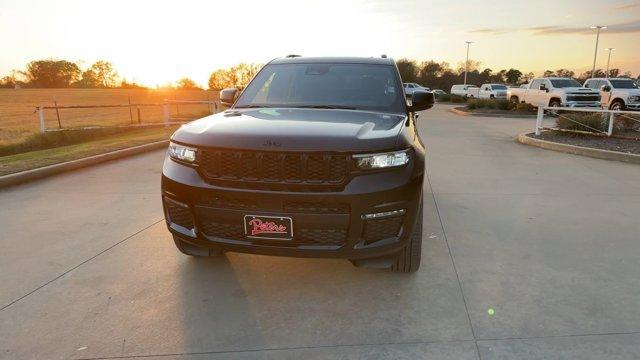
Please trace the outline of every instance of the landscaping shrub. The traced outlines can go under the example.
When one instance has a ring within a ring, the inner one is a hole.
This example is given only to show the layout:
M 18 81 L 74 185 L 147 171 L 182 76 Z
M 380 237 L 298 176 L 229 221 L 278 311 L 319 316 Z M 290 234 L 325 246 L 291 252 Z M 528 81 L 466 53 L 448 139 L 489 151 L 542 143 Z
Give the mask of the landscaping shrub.
M 561 112 L 559 117 L 557 119 L 557 124 L 558 128 L 566 130 L 573 130 L 594 132 L 594 129 L 601 131 L 607 131 L 608 115 L 598 114 L 600 113 L 590 114 L 571 113 L 565 112 Z
M 640 115 L 619 114 L 614 116 L 614 130 L 619 131 L 636 131 L 640 130 Z
M 532 105 L 527 103 L 517 103 L 514 109 L 513 110 L 518 112 L 529 113 L 534 113 L 538 110 Z
M 436 97 L 439 102 L 463 103 L 466 103 L 468 99 L 465 97 L 457 95 L 451 94 L 444 94 Z
M 516 105 L 506 100 L 484 99 L 472 99 L 467 103 L 467 108 L 471 110 L 478 109 L 491 109 L 508 110 L 512 110 Z

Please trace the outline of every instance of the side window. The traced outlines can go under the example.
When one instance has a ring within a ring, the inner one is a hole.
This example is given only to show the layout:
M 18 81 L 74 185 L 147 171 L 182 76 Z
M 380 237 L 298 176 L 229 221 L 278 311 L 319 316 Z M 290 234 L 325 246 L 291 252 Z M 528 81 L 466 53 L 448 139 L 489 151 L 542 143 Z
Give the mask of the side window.
M 485 89 L 486 91 L 490 91 L 491 90 L 491 86 L 486 86 Z
M 541 79 L 537 79 L 532 81 L 530 89 L 533 89 L 538 90 L 542 82 L 542 80 Z
M 553 87 L 550 81 L 545 79 L 543 82 L 543 83 L 546 87 L 548 89 L 554 88 Z
M 594 80 L 588 80 L 585 84 L 584 86 L 587 88 L 596 89 L 596 81 Z

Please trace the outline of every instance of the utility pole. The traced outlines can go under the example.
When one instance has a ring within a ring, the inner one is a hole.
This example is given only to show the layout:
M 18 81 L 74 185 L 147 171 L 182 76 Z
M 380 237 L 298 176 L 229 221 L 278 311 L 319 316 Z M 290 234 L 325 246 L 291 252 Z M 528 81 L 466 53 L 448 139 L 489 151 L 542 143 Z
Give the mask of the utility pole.
M 468 84 L 467 83 L 467 77 L 469 62 L 469 52 L 470 44 L 474 43 L 471 41 L 465 41 L 466 45 L 467 43 L 466 55 L 465 68 L 464 81 L 464 85 Z
M 607 26 L 598 25 L 595 25 L 591 26 L 591 29 L 596 29 L 597 31 L 596 41 L 595 48 L 594 57 L 591 75 L 592 78 L 595 77 L 595 70 L 597 54 L 598 48 L 600 31 L 607 28 Z
M 616 50 L 613 48 L 607 48 L 605 49 L 609 51 L 608 56 L 606 71 L 606 78 L 609 78 L 609 70 L 611 55 L 612 51 Z

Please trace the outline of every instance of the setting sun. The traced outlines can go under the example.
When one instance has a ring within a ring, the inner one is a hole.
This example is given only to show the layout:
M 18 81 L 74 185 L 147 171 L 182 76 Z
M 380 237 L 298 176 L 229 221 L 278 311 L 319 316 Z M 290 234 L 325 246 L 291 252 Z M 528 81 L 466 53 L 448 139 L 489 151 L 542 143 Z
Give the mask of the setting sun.
M 274 58 L 294 53 L 309 56 L 378 56 L 383 53 L 395 58 L 445 61 L 455 66 L 464 60 L 466 40 L 474 40 L 470 57 L 493 70 L 514 67 L 526 72 L 540 73 L 548 69 L 568 68 L 580 72 L 591 68 L 595 35 L 588 27 L 596 23 L 610 25 L 602 32 L 597 67 L 604 67 L 606 60 L 605 47 L 616 48 L 611 65 L 636 76 L 640 71 L 636 45 L 640 30 L 640 6 L 638 2 L 625 0 L 606 2 L 594 1 L 540 1 L 532 8 L 529 2 L 520 0 L 499 2 L 459 1 L 454 4 L 411 0 L 389 1 L 254 1 L 244 2 L 241 8 L 226 2 L 183 1 L 179 3 L 159 1 L 112 1 L 106 6 L 94 2 L 78 1 L 53 2 L 45 1 L 15 1 L 1 0 L 0 5 L 0 38 L 4 50 L 0 60 L 0 74 L 7 74 L 13 69 L 20 69 L 29 61 L 40 58 L 61 58 L 90 64 L 99 58 L 111 61 L 121 77 L 153 87 L 171 83 L 186 75 L 205 87 L 212 70 L 240 63 L 265 63 Z M 27 27 L 19 14 L 30 13 Z M 547 8 L 553 8 L 554 15 L 546 14 Z

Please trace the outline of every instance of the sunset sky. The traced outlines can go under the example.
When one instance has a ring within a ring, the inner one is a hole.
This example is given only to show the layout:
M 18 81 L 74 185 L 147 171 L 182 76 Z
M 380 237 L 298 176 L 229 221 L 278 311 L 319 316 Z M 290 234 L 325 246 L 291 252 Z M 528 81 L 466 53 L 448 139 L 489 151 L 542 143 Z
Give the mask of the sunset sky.
M 422 60 L 447 61 L 454 66 L 465 59 L 465 40 L 475 41 L 471 49 L 471 58 L 494 70 L 511 67 L 540 73 L 546 69 L 570 68 L 581 72 L 591 68 L 595 43 L 595 31 L 588 28 L 594 24 L 609 25 L 601 34 L 597 67 L 606 67 L 606 47 L 615 47 L 611 66 L 631 71 L 635 77 L 640 73 L 640 1 L 624 0 L 599 1 L 591 0 L 512 0 L 504 1 L 350 0 L 166 1 L 84 1 L 0 0 L 0 78 L 14 69 L 23 69 L 28 61 L 43 58 L 57 58 L 80 62 L 86 67 L 99 58 L 112 61 L 121 76 L 150 86 L 161 85 L 187 75 L 204 86 L 212 70 L 242 62 L 264 63 L 275 57 L 293 53 L 314 56 L 336 55 L 377 56 L 383 53 L 395 58 L 407 57 Z

